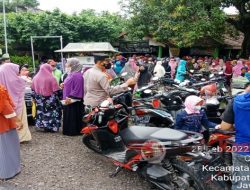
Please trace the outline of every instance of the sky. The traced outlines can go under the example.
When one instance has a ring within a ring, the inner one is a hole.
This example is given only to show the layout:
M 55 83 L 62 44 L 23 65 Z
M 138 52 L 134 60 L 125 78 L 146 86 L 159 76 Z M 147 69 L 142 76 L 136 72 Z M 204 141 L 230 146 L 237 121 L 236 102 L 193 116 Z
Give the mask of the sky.
M 97 11 L 98 12 L 104 11 L 115 12 L 119 12 L 120 9 L 119 0 L 38 0 L 40 4 L 39 8 L 43 10 L 49 10 L 51 11 L 55 9 L 55 8 L 59 8 L 61 11 L 66 13 L 71 14 L 74 12 L 79 12 L 83 9 L 93 9 Z M 236 14 L 237 12 L 235 8 L 234 7 L 230 7 L 223 10 L 228 14 Z
M 38 0 L 40 4 L 39 8 L 43 10 L 54 10 L 55 8 L 59 8 L 61 11 L 66 13 L 71 14 L 74 12 L 79 12 L 83 9 L 93 9 L 97 11 L 98 12 L 104 11 L 115 12 L 119 12 L 120 7 L 118 3 L 120 1 L 118 0 Z

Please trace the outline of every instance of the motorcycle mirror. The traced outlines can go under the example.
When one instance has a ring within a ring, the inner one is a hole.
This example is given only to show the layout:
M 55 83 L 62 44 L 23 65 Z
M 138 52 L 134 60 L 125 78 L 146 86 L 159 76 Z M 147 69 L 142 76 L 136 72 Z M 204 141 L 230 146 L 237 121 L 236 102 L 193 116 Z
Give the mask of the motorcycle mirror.
M 213 78 L 214 76 L 214 74 L 210 74 L 209 77 L 209 78 Z
M 222 75 L 223 75 L 223 71 L 221 71 L 217 74 Z
M 136 90 L 136 92 L 141 92 L 147 89 L 147 87 L 143 86 L 145 87 L 142 87 Z
M 121 74 L 121 78 L 122 77 L 128 76 L 126 75 L 129 73 L 125 72 Z
M 186 82 L 183 82 L 178 85 L 181 87 L 182 87 L 186 86 Z
M 229 91 L 225 88 L 222 88 L 222 90 L 225 94 L 226 93 Z
M 152 92 L 152 90 L 151 89 L 148 89 L 143 91 L 145 94 L 151 94 Z
M 183 87 L 189 84 L 191 82 L 189 80 L 185 80 L 185 81 L 180 83 L 179 86 L 182 87 Z
M 152 81 L 154 81 L 154 82 L 159 80 L 159 77 L 154 77 L 153 76 Z
M 181 82 L 179 80 L 175 79 L 174 82 L 180 84 Z
M 102 107 L 109 107 L 110 102 L 107 100 L 103 101 L 100 105 Z

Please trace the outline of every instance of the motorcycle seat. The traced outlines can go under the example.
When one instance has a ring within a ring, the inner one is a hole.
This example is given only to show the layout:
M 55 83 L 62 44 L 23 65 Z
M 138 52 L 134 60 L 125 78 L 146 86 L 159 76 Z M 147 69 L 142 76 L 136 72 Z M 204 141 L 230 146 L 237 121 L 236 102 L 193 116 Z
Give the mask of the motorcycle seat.
M 167 141 L 177 141 L 185 139 L 187 136 L 187 134 L 183 132 L 176 130 L 168 128 L 147 127 L 145 126 L 131 126 L 121 131 L 121 135 L 125 143 L 126 144 L 133 143 L 137 142 L 138 143 L 144 142 L 148 140 L 152 140 L 156 139 L 162 141 L 162 142 Z

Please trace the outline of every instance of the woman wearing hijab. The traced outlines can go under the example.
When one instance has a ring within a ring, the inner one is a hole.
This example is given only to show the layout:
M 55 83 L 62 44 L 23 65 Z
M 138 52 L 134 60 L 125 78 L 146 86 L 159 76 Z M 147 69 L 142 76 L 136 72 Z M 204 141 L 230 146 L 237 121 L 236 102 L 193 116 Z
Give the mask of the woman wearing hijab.
M 21 128 L 22 124 L 20 120 L 16 117 L 16 114 L 14 110 L 15 106 L 10 97 L 5 87 L 1 85 L 0 86 L 0 180 L 6 180 L 12 178 L 17 175 L 21 171 L 20 158 L 20 145 L 18 136 L 16 128 Z
M 244 66 L 242 61 L 240 60 L 238 60 L 236 65 L 234 66 L 232 70 L 233 70 L 233 77 L 237 77 L 241 76 L 242 73 L 241 70 Z
M 24 98 L 26 81 L 19 76 L 19 66 L 15 64 L 11 63 L 6 63 L 0 67 L 0 84 L 4 86 L 7 90 L 13 101 L 15 106 L 15 114 L 16 112 L 18 118 L 22 121 L 23 126 L 21 130 L 16 131 L 18 132 L 20 142 L 24 142 L 32 140 L 31 139 L 31 135 L 30 131 L 28 127 L 27 112 Z
M 219 61 L 218 60 L 214 60 L 209 68 L 210 72 L 212 73 L 216 73 L 221 71 L 221 66 L 219 65 Z
M 32 79 L 33 78 L 29 77 L 29 65 L 27 64 L 23 64 L 25 65 L 20 66 L 19 73 L 20 73 L 20 77 L 26 81 L 26 87 L 30 87 L 32 83 Z
M 123 68 L 121 61 L 122 61 L 122 56 L 118 56 L 118 59 L 115 61 L 114 66 L 114 70 L 117 75 L 119 75 Z
M 177 69 L 176 78 L 175 79 L 180 82 L 183 82 L 185 79 L 186 70 L 186 66 L 187 62 L 185 60 L 181 60 L 179 64 Z
M 70 73 L 70 68 L 68 63 L 66 63 L 65 66 L 65 72 L 62 74 L 60 82 L 61 80 L 62 84 Z
M 146 85 L 150 82 L 152 76 L 150 72 L 148 71 L 148 67 L 144 65 L 141 65 L 139 68 L 140 75 L 139 76 L 137 84 L 137 87 L 140 88 Z
M 154 69 L 154 75 L 155 77 L 159 77 L 160 78 L 164 76 L 166 72 L 163 66 L 162 65 L 162 61 L 158 61 L 156 64 L 155 68 Z
M 226 68 L 226 67 L 225 63 L 223 59 L 219 59 L 219 62 L 220 70 L 224 72 Z
M 121 73 L 125 73 L 126 71 L 127 75 L 124 78 L 124 80 L 128 80 L 129 78 L 134 77 L 137 72 L 139 68 L 137 65 L 136 57 L 133 57 L 129 59 L 129 60 L 125 65 L 121 72 Z
M 32 84 L 33 95 L 33 99 L 35 100 L 36 105 L 36 109 L 35 126 L 40 129 L 42 129 L 47 132 L 58 132 L 60 127 L 61 127 L 61 104 L 59 100 L 59 87 L 57 82 L 55 78 L 52 73 L 53 69 L 49 64 L 42 64 L 39 71 L 37 74 L 34 78 Z
M 203 126 L 208 129 L 209 128 L 214 128 L 218 125 L 209 121 L 205 112 L 201 110 L 201 106 L 202 106 L 204 101 L 200 97 L 193 95 L 187 97 L 184 104 L 185 106 L 185 110 L 176 115 L 176 122 L 175 129 L 181 130 L 185 130 L 190 131 L 202 133 L 202 126 Z
M 171 58 L 168 65 L 169 65 L 171 69 L 170 68 L 171 72 L 171 78 L 174 79 L 177 65 L 177 63 L 174 58 Z
M 70 72 L 69 76 L 67 78 L 64 83 L 63 95 L 63 99 L 65 103 L 64 107 L 63 108 L 63 134 L 69 136 L 81 135 L 80 134 L 80 132 L 83 126 L 83 124 L 82 120 L 84 107 L 83 104 L 83 77 L 81 72 L 82 70 L 82 66 L 77 58 L 71 58 L 67 60 L 68 65 L 69 63 Z

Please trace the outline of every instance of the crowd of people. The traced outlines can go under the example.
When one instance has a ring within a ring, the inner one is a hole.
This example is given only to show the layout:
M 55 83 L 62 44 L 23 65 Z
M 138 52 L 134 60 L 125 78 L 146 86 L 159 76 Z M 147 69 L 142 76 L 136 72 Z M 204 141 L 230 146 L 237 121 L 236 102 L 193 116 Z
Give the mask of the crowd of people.
M 228 87 L 232 77 L 244 77 L 250 80 L 250 60 L 230 60 L 216 59 L 209 57 L 200 57 L 194 58 L 187 56 L 181 59 L 177 57 L 158 59 L 151 55 L 140 56 L 134 55 L 127 59 L 121 55 L 115 56 L 112 60 L 106 55 L 95 55 L 95 65 L 91 68 L 84 68 L 78 59 L 74 58 L 68 59 L 65 65 L 64 73 L 57 68 L 57 63 L 52 59 L 41 65 L 38 71 L 32 79 L 29 75 L 29 65 L 24 65 L 20 66 L 11 62 L 9 57 L 5 55 L 1 58 L 0 73 L 0 119 L 1 123 L 0 128 L 0 179 L 7 179 L 13 177 L 20 172 L 20 142 L 26 142 L 31 140 L 31 134 L 29 130 L 24 96 L 26 87 L 32 88 L 32 96 L 36 111 L 34 120 L 36 129 L 48 132 L 58 132 L 61 127 L 63 135 L 74 136 L 79 135 L 83 125 L 82 119 L 85 109 L 91 109 L 99 105 L 100 103 L 113 95 L 127 90 L 129 86 L 135 89 L 146 85 L 151 81 L 152 77 L 161 77 L 165 76 L 174 79 L 179 82 L 185 81 L 185 76 L 191 74 L 189 70 L 217 72 L 223 71 L 228 80 Z M 200 110 L 203 99 L 192 95 L 185 100 L 185 109 L 181 114 L 177 116 L 176 124 L 176 128 L 200 132 L 202 124 L 208 127 L 226 128 L 225 122 L 233 123 L 233 121 L 225 121 L 223 125 L 219 125 L 209 122 L 204 112 Z M 128 73 L 124 77 L 125 81 L 122 85 L 113 86 L 109 85 L 111 80 L 123 73 Z
M 141 72 L 142 70 L 139 84 L 143 82 L 140 81 L 145 81 L 147 84 L 152 76 L 163 77 L 161 76 L 169 75 L 172 79 L 176 79 L 176 81 L 182 82 L 185 78 L 185 74 L 190 74 L 189 70 L 200 71 L 208 71 L 212 73 L 223 71 L 227 78 L 229 83 L 232 77 L 237 77 L 241 76 L 250 79 L 250 59 L 234 59 L 236 60 L 214 58 L 206 56 L 204 57 L 193 57 L 187 56 L 182 58 L 174 57 L 159 59 L 149 55 L 142 56 L 138 56 L 134 55 L 126 62 L 125 58 L 121 56 L 116 57 L 113 62 L 113 69 L 117 75 L 124 72 L 128 72 L 129 76 L 133 76 L 138 69 L 138 67 Z M 150 78 L 147 80 L 142 80 L 145 78 Z

